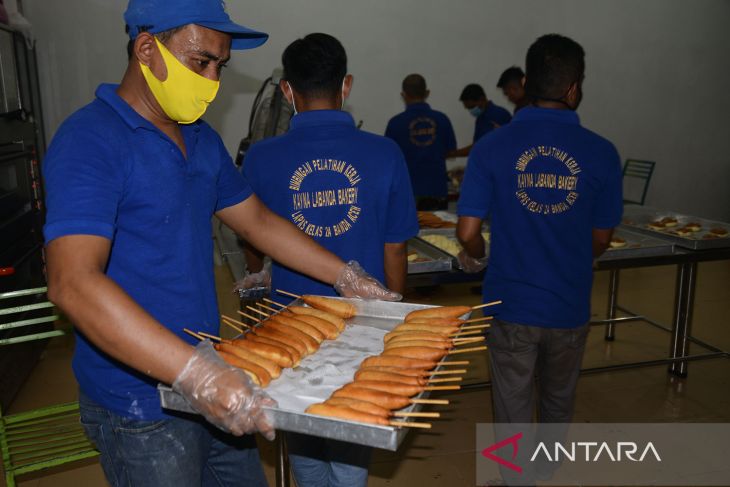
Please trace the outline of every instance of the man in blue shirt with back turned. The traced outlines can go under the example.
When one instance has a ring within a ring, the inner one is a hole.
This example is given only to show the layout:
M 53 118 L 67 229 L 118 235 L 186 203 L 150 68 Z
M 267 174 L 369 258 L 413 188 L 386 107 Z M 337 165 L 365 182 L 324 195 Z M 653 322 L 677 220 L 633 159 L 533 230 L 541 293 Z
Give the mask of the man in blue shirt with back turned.
M 55 134 L 43 165 L 47 208 L 46 226 L 49 297 L 72 320 L 77 334 L 72 368 L 79 384 L 80 418 L 86 432 L 99 449 L 102 468 L 110 485 L 144 487 L 256 486 L 267 485 L 252 436 L 240 436 L 259 430 L 271 440 L 273 433 L 262 407 L 275 404 L 244 372 L 225 363 L 207 340 L 199 343 L 184 333 L 185 327 L 217 334 L 220 328 L 214 278 L 211 218 L 214 214 L 234 230 L 295 270 L 332 284 L 343 295 L 397 299 L 353 264 L 346 264 L 264 206 L 238 172 L 215 130 L 199 119 L 218 92 L 221 71 L 233 50 L 259 47 L 268 36 L 231 22 L 220 0 L 131 0 L 124 17 L 130 37 L 127 69 L 119 85 L 103 84 L 97 89 L 96 99 L 69 117 Z M 201 416 L 163 412 L 156 386 L 159 381 L 171 385 Z
M 288 45 L 282 56 L 284 76 L 279 86 L 296 111 L 287 134 L 255 143 L 245 158 L 243 171 L 258 196 L 276 213 L 289 220 L 323 246 L 346 261 L 357 259 L 365 270 L 397 292 L 403 292 L 407 270 L 406 241 L 418 233 L 417 217 L 405 161 L 398 146 L 387 138 L 358 130 L 350 114 L 341 110 L 352 86 L 352 76 L 347 73 L 347 58 L 344 48 L 337 39 L 326 34 L 311 34 Z M 358 487 L 367 484 L 370 449 L 359 445 L 298 434 L 288 434 L 287 439 L 293 472 L 299 487 Z M 273 289 L 280 288 L 299 294 L 332 294 L 330 287 L 317 280 L 305 276 L 274 258 L 271 280 Z M 249 271 L 257 272 L 262 268 L 261 253 L 247 252 Z
M 464 157 L 469 155 L 475 143 L 486 134 L 496 129 L 509 123 L 511 119 L 510 113 L 487 98 L 484 90 L 479 84 L 469 84 L 463 89 L 459 99 L 467 111 L 476 118 L 472 144 L 450 152 L 447 157 Z
M 622 212 L 621 168 L 618 153 L 609 141 L 582 127 L 575 112 L 581 100 L 584 71 L 584 50 L 577 43 L 563 36 L 553 34 L 541 37 L 529 48 L 526 61 L 526 92 L 534 104 L 521 109 L 509 125 L 482 138 L 474 147 L 469 159 L 459 202 L 457 236 L 465 248 L 459 257 L 465 270 L 477 272 L 484 267 L 484 243 L 480 230 L 482 220 L 490 215 L 492 232 L 489 263 L 483 285 L 485 301 L 503 300 L 488 337 L 495 424 L 531 423 L 535 412 L 534 379 L 537 375 L 538 419 L 540 423 L 569 423 L 572 417 L 575 392 L 588 329 L 592 280 L 592 261 L 608 247 L 614 227 L 620 223 Z M 532 485 L 535 480 L 551 477 L 553 466 L 519 476 L 506 468 L 501 471 L 509 485 Z
M 455 135 L 450 121 L 446 115 L 431 108 L 426 101 L 430 93 L 426 86 L 426 80 L 419 74 L 410 74 L 403 80 L 401 96 L 406 105 L 406 110 L 390 120 L 386 129 L 385 136 L 395 140 L 405 156 L 418 210 L 426 211 L 447 209 L 447 193 L 446 154 L 456 148 Z

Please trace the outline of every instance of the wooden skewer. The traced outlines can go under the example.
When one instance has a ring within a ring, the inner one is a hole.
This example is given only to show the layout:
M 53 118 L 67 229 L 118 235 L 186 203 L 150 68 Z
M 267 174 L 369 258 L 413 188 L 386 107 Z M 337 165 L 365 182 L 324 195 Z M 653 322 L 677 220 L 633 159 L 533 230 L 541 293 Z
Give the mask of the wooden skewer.
M 202 341 L 206 340 L 205 339 L 204 337 L 193 331 L 186 328 L 184 328 L 183 331 L 188 334 Z
M 478 335 L 484 333 L 480 330 L 467 330 L 469 331 L 461 332 L 456 332 L 449 335 L 447 336 L 453 337 L 457 337 L 474 335 Z
M 392 416 L 399 417 L 414 417 L 435 418 L 440 418 L 440 412 L 394 412 Z
M 458 385 L 447 385 L 445 386 L 428 386 L 424 387 L 425 392 L 426 391 L 430 391 L 449 390 L 460 390 L 462 386 Z
M 449 404 L 449 400 L 441 399 L 410 399 L 410 402 L 414 404 L 422 404 L 443 405 L 447 405 Z
M 249 319 L 253 320 L 257 322 L 257 324 L 261 322 L 262 320 L 258 318 L 243 312 L 244 311 L 237 310 L 237 313 Z
M 296 298 L 301 298 L 301 296 L 283 290 L 277 289 L 276 292 L 281 294 Z
M 223 318 L 221 322 L 226 325 L 239 332 L 240 333 L 244 333 L 245 331 L 246 330 L 237 326 L 232 323 L 231 323 L 225 319 L 224 320 Z
M 266 317 L 269 317 L 270 315 L 258 309 L 251 306 L 246 306 L 246 308 L 259 314 Z
M 274 313 L 276 313 L 280 310 L 277 310 L 261 303 L 257 303 L 258 306 L 266 310 L 270 311 Z
M 450 370 L 444 370 L 429 372 L 424 373 L 425 376 L 443 375 L 462 374 L 467 373 L 467 369 L 452 369 Z
M 487 303 L 481 304 L 482 305 L 473 306 L 472 309 L 473 310 L 481 309 L 482 308 L 499 304 L 503 303 L 502 302 L 501 300 L 498 300 Z
M 493 316 L 482 316 L 484 317 L 475 318 L 467 320 L 466 320 L 461 324 L 473 323 L 481 321 L 488 321 L 493 319 Z
M 491 327 L 491 324 L 486 323 L 488 324 L 473 325 L 465 326 L 460 328 L 460 330 L 475 330 L 489 328 Z
M 221 315 L 222 318 L 242 327 L 247 328 L 251 328 L 251 326 L 238 320 L 237 320 L 226 315 Z
M 443 366 L 462 365 L 469 365 L 470 361 L 443 361 L 437 364 L 437 366 Z
M 487 350 L 487 346 L 479 346 L 477 347 L 467 348 L 465 349 L 451 350 L 447 353 L 450 355 L 461 353 L 465 353 L 479 351 Z
M 217 341 L 222 342 L 223 340 L 222 338 L 217 336 L 213 335 L 203 332 L 198 332 L 198 334 L 206 338 Z
M 473 337 L 461 338 L 453 339 L 452 342 L 455 346 L 463 345 L 469 343 L 473 343 L 480 342 L 485 340 L 485 336 L 481 336 L 477 337 Z
M 421 428 L 425 429 L 429 429 L 432 427 L 431 423 L 408 422 L 394 421 L 390 421 L 389 424 L 390 426 L 403 427 Z
M 288 306 L 283 304 L 272 300 L 267 298 L 263 298 L 263 300 L 269 303 L 279 306 L 283 308 L 285 308 Z
M 427 380 L 429 384 L 435 383 L 452 382 L 458 382 L 462 381 L 462 377 L 450 377 L 446 378 L 439 378 Z

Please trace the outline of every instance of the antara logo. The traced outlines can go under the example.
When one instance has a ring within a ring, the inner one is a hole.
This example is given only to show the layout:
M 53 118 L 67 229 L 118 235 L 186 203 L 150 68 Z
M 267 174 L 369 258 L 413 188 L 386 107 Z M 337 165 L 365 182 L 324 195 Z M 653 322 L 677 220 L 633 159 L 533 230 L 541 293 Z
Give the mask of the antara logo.
M 559 442 L 554 443 L 552 450 L 543 442 L 539 443 L 533 452 L 529 461 L 533 462 L 541 457 L 550 462 L 558 462 L 562 460 L 573 462 L 584 460 L 586 462 L 597 462 L 602 459 L 609 459 L 613 462 L 619 462 L 625 459 L 635 462 L 643 462 L 648 455 L 653 456 L 656 461 L 661 462 L 661 457 L 652 442 L 648 442 L 641 450 L 636 442 L 617 442 L 613 446 L 606 442 L 585 442 L 570 442 L 565 445 Z M 513 462 L 517 456 L 519 449 L 519 440 L 523 438 L 523 433 L 517 433 L 482 450 L 482 456 L 518 473 L 522 474 L 523 468 Z M 504 459 L 492 453 L 508 445 L 512 446 L 511 461 Z M 636 454 L 640 451 L 641 453 L 637 459 Z

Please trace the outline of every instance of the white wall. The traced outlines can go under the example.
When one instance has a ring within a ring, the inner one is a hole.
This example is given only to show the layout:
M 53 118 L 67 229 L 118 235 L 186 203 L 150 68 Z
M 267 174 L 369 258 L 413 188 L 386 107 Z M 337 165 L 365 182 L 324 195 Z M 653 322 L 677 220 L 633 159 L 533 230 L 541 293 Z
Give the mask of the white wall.
M 291 40 L 313 31 L 329 32 L 339 38 L 347 49 L 356 83 L 347 107 L 366 130 L 382 133 L 389 117 L 401 110 L 400 83 L 405 75 L 416 71 L 425 75 L 432 93 L 431 104 L 451 116 L 461 145 L 470 142 L 473 121 L 457 100 L 463 85 L 479 81 L 498 104 L 509 106 L 494 85 L 501 71 L 512 64 L 524 65 L 524 55 L 529 44 L 542 33 L 560 32 L 582 43 L 587 53 L 585 97 L 579 111 L 585 125 L 614 141 L 624 159 L 628 157 L 658 161 L 647 204 L 730 221 L 730 128 L 730 30 L 725 26 L 730 18 L 729 0 L 550 0 L 441 0 L 228 0 L 228 11 L 235 20 L 271 33 L 270 41 L 258 50 L 235 53 L 230 67 L 225 71 L 221 93 L 205 118 L 218 129 L 231 153 L 246 130 L 250 105 L 259 85 L 279 63 L 281 52 Z M 26 15 L 36 28 L 48 133 L 52 134 L 64 117 L 91 99 L 97 83 L 119 80 L 125 66 L 123 20 L 124 0 L 22 0 Z

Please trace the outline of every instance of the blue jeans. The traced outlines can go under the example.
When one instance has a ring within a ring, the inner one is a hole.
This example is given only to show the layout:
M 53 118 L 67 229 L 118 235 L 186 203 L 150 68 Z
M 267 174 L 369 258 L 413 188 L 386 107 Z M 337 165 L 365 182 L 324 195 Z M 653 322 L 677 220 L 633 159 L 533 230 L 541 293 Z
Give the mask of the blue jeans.
M 363 487 L 367 485 L 368 469 L 372 448 L 351 443 L 327 439 L 294 433 L 286 433 L 286 439 L 291 467 L 298 487 Z
M 114 487 L 199 487 L 268 486 L 260 461 L 254 436 L 235 437 L 222 432 L 202 419 L 193 416 L 177 417 L 155 421 L 144 421 L 120 416 L 102 407 L 81 393 L 79 399 L 81 422 L 88 436 L 101 453 L 101 464 L 108 482 Z

